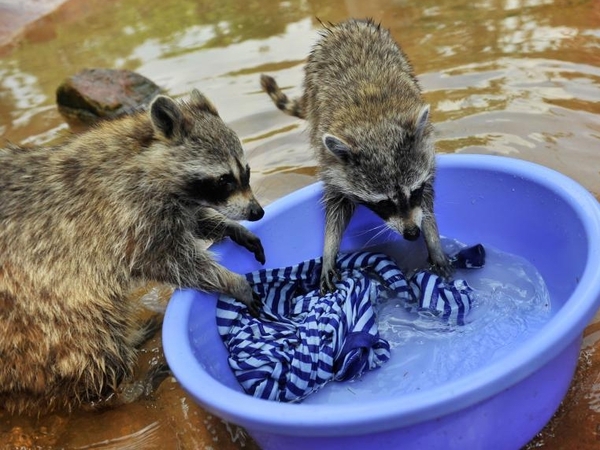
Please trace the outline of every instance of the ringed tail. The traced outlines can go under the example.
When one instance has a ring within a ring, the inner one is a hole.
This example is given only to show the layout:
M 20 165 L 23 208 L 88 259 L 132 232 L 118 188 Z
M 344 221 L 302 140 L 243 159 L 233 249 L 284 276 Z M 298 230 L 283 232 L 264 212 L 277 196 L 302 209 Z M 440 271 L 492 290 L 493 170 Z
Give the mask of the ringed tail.
M 281 90 L 273 77 L 263 74 L 262 74 L 260 78 L 261 87 L 270 97 L 277 107 L 286 114 L 300 118 L 305 120 L 305 113 L 302 98 L 289 99 Z

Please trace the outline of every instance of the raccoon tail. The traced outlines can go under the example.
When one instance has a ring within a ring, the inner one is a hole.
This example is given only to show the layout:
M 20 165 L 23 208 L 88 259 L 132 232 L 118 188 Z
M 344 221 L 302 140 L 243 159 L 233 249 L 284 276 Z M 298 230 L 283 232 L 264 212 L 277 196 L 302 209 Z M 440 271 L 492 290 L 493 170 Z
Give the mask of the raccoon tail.
M 290 99 L 281 91 L 274 78 L 268 75 L 262 74 L 260 80 L 262 89 L 267 93 L 278 108 L 285 113 L 289 115 L 305 119 L 305 112 L 302 97 L 298 98 Z

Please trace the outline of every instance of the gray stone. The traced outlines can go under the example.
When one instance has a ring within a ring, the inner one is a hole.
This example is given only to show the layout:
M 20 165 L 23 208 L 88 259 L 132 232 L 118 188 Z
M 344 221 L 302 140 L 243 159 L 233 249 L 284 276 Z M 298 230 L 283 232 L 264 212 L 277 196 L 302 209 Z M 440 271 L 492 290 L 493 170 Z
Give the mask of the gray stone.
M 153 82 L 145 77 L 129 70 L 103 69 L 85 69 L 66 79 L 58 88 L 56 94 L 56 99 L 59 111 L 69 123 L 89 125 L 103 119 L 111 119 L 146 108 L 154 97 L 161 93 L 161 89 Z

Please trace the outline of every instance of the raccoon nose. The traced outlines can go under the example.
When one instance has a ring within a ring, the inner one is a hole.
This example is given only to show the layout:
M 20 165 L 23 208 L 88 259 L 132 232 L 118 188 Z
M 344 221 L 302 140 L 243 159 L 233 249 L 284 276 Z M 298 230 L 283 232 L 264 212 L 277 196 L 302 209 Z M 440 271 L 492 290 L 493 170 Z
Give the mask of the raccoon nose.
M 413 241 L 417 239 L 420 235 L 420 231 L 419 227 L 415 226 L 411 227 L 404 230 L 403 235 L 404 238 L 409 241 Z
M 262 207 L 257 203 L 255 203 L 250 206 L 248 217 L 249 222 L 250 221 L 257 221 L 261 219 L 264 215 L 264 211 Z

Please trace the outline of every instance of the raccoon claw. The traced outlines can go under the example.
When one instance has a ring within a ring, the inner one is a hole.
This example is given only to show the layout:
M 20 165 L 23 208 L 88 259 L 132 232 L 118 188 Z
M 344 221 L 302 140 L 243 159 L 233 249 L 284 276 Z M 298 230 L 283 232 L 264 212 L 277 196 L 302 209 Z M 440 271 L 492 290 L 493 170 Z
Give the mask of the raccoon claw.
M 243 276 L 239 276 L 240 284 L 232 291 L 227 293 L 232 297 L 245 305 L 250 313 L 254 317 L 258 317 L 260 312 L 262 308 L 262 302 L 260 296 L 254 291 L 251 286 Z
M 147 378 L 147 382 L 144 391 L 144 396 L 147 398 L 151 397 L 153 393 L 157 390 L 160 385 L 167 377 L 171 375 L 171 371 L 168 364 L 164 363 L 156 366 L 149 372 Z
M 241 245 L 254 254 L 256 260 L 264 265 L 266 261 L 264 250 L 260 239 L 252 233 L 248 232 L 246 239 Z
M 262 306 L 262 302 L 259 295 L 256 292 L 252 291 L 252 301 L 249 303 L 247 303 L 248 310 L 252 316 L 256 318 L 259 317 L 261 308 Z
M 260 238 L 244 228 L 242 230 L 237 230 L 230 235 L 231 239 L 239 245 L 244 247 L 249 251 L 253 253 L 257 261 L 264 265 L 266 261 L 264 250 Z
M 257 238 L 257 242 L 256 243 L 257 247 L 253 252 L 255 256 L 255 259 L 263 265 L 265 264 L 266 260 L 264 249 L 260 240 L 260 239 Z
M 322 274 L 320 282 L 320 295 L 325 295 L 334 292 L 337 288 L 335 284 L 335 279 L 339 278 L 339 274 L 334 270 L 329 270 Z
M 448 258 L 444 255 L 443 261 L 439 262 L 430 262 L 429 271 L 447 280 L 453 275 L 454 269 L 450 262 Z
M 264 265 L 266 261 L 264 250 L 261 242 L 259 238 L 253 235 L 253 238 L 248 240 L 240 245 L 241 245 L 254 254 L 256 260 Z
M 164 363 L 156 366 L 147 373 L 144 379 L 122 384 L 117 392 L 109 400 L 109 405 L 116 406 L 118 405 L 129 404 L 140 399 L 151 399 L 161 383 L 171 374 L 168 364 Z

